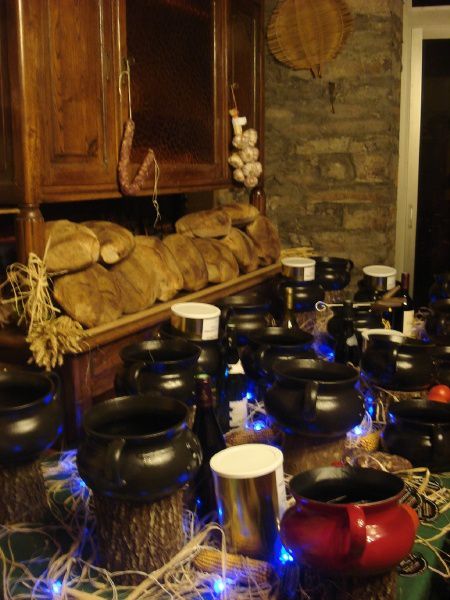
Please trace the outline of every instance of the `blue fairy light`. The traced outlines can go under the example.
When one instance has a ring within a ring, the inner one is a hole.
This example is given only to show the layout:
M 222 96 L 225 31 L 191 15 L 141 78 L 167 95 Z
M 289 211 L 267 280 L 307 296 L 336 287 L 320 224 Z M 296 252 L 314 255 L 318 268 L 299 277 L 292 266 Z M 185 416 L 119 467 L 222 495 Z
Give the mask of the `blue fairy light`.
M 53 596 L 54 598 L 58 598 L 61 592 L 62 586 L 62 582 L 60 581 L 56 581 L 52 583 L 52 588 Z
M 215 580 L 213 585 L 214 593 L 218 595 L 222 594 L 222 593 L 225 589 L 225 584 L 222 578 Z
M 363 427 L 362 429 L 361 425 L 357 425 L 350 431 L 350 435 L 356 436 L 358 437 L 362 435 L 363 433 Z
M 287 549 L 283 546 L 281 546 L 280 552 L 278 558 L 280 563 L 284 565 L 285 564 L 289 562 L 293 562 L 293 557 Z
M 253 423 L 253 430 L 256 431 L 260 431 L 266 428 L 266 423 L 260 420 L 258 420 Z

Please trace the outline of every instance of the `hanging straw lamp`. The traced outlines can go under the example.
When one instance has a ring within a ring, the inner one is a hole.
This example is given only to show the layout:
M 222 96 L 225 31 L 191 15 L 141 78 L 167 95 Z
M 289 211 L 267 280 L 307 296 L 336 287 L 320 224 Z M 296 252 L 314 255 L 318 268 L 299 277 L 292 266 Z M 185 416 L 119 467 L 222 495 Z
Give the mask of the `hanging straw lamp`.
M 314 77 L 320 77 L 322 64 L 336 57 L 341 49 L 351 30 L 353 21 L 349 10 L 344 0 L 280 0 L 271 17 L 268 29 L 268 42 L 270 50 L 276 59 L 294 69 L 310 69 Z

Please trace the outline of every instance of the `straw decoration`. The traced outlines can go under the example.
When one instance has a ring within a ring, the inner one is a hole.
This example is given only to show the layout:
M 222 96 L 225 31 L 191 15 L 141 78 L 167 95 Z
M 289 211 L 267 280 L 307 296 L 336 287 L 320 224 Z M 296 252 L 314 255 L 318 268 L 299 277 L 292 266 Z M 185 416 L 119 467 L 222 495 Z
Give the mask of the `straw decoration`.
M 268 42 L 270 50 L 277 60 L 294 69 L 310 69 L 314 77 L 320 77 L 322 64 L 336 57 L 352 29 L 353 19 L 344 0 L 280 0 L 271 17 L 268 29 Z

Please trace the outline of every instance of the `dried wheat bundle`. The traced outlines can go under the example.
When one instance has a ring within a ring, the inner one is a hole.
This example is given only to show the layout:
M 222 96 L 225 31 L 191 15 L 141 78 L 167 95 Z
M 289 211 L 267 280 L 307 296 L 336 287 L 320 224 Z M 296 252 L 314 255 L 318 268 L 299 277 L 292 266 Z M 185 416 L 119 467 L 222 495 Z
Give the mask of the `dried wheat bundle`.
M 314 76 L 320 76 L 322 64 L 336 57 L 352 29 L 353 19 L 344 0 L 281 0 L 275 9 L 270 20 L 268 30 L 268 42 L 270 50 L 279 61 L 294 69 L 310 69 Z
M 10 298 L 0 298 L 0 305 L 6 308 L 13 306 L 18 317 L 17 324 L 26 326 L 28 331 L 26 339 L 33 355 L 29 362 L 33 362 L 49 371 L 58 366 L 62 365 L 64 355 L 69 352 L 76 352 L 81 350 L 80 341 L 85 334 L 80 324 L 67 316 L 56 316 L 61 312 L 53 303 L 49 287 L 50 280 L 47 273 L 45 263 L 47 248 L 42 259 L 33 253 L 29 254 L 27 266 L 17 262 L 7 266 L 6 281 L 0 286 L 0 290 L 7 288 Z
M 2 299 L 0 304 L 13 304 L 18 316 L 18 325 L 26 324 L 30 330 L 36 323 L 41 323 L 50 319 L 55 318 L 60 311 L 53 304 L 49 288 L 49 281 L 45 264 L 45 256 L 43 260 L 34 253 L 30 253 L 27 265 L 17 262 L 12 264 L 7 267 L 6 276 L 6 280 L 0 287 L 0 289 L 8 288 L 11 292 L 11 297 Z
M 82 349 L 80 343 L 85 334 L 81 325 L 67 316 L 61 316 L 39 323 L 35 323 L 32 328 L 30 327 L 26 340 L 30 344 L 30 349 L 33 355 L 29 362 L 34 362 L 39 366 L 44 368 L 48 371 L 62 365 L 65 354 L 78 352 Z

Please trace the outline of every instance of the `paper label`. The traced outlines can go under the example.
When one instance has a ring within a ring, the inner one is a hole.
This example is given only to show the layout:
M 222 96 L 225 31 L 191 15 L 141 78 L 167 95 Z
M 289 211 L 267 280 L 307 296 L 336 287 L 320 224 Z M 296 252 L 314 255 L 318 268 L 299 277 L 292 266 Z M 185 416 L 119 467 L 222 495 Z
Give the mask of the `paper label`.
M 218 339 L 219 323 L 219 316 L 217 317 L 203 320 L 202 335 L 202 340 L 213 340 Z
M 236 363 L 232 364 L 228 364 L 228 374 L 231 375 L 236 375 L 245 374 L 241 361 L 242 360 L 238 360 Z
M 287 506 L 286 490 L 284 478 L 283 465 L 281 464 L 276 470 L 275 474 L 276 478 L 277 492 L 278 500 L 279 518 L 281 519 L 283 515 L 286 510 Z
M 233 400 L 229 402 L 230 428 L 234 428 L 243 427 L 247 419 L 248 414 L 247 407 L 247 398 L 245 397 L 238 400 Z
M 414 314 L 414 310 L 407 310 L 409 311 L 404 311 L 403 316 L 403 327 L 402 331 L 406 336 L 411 337 L 413 333 Z
M 396 284 L 396 280 L 395 275 L 390 275 L 392 276 L 388 276 L 387 281 L 387 290 L 389 290 L 395 287 Z
M 313 266 L 304 267 L 304 281 L 310 281 L 314 280 L 315 276 L 315 265 L 311 265 Z

